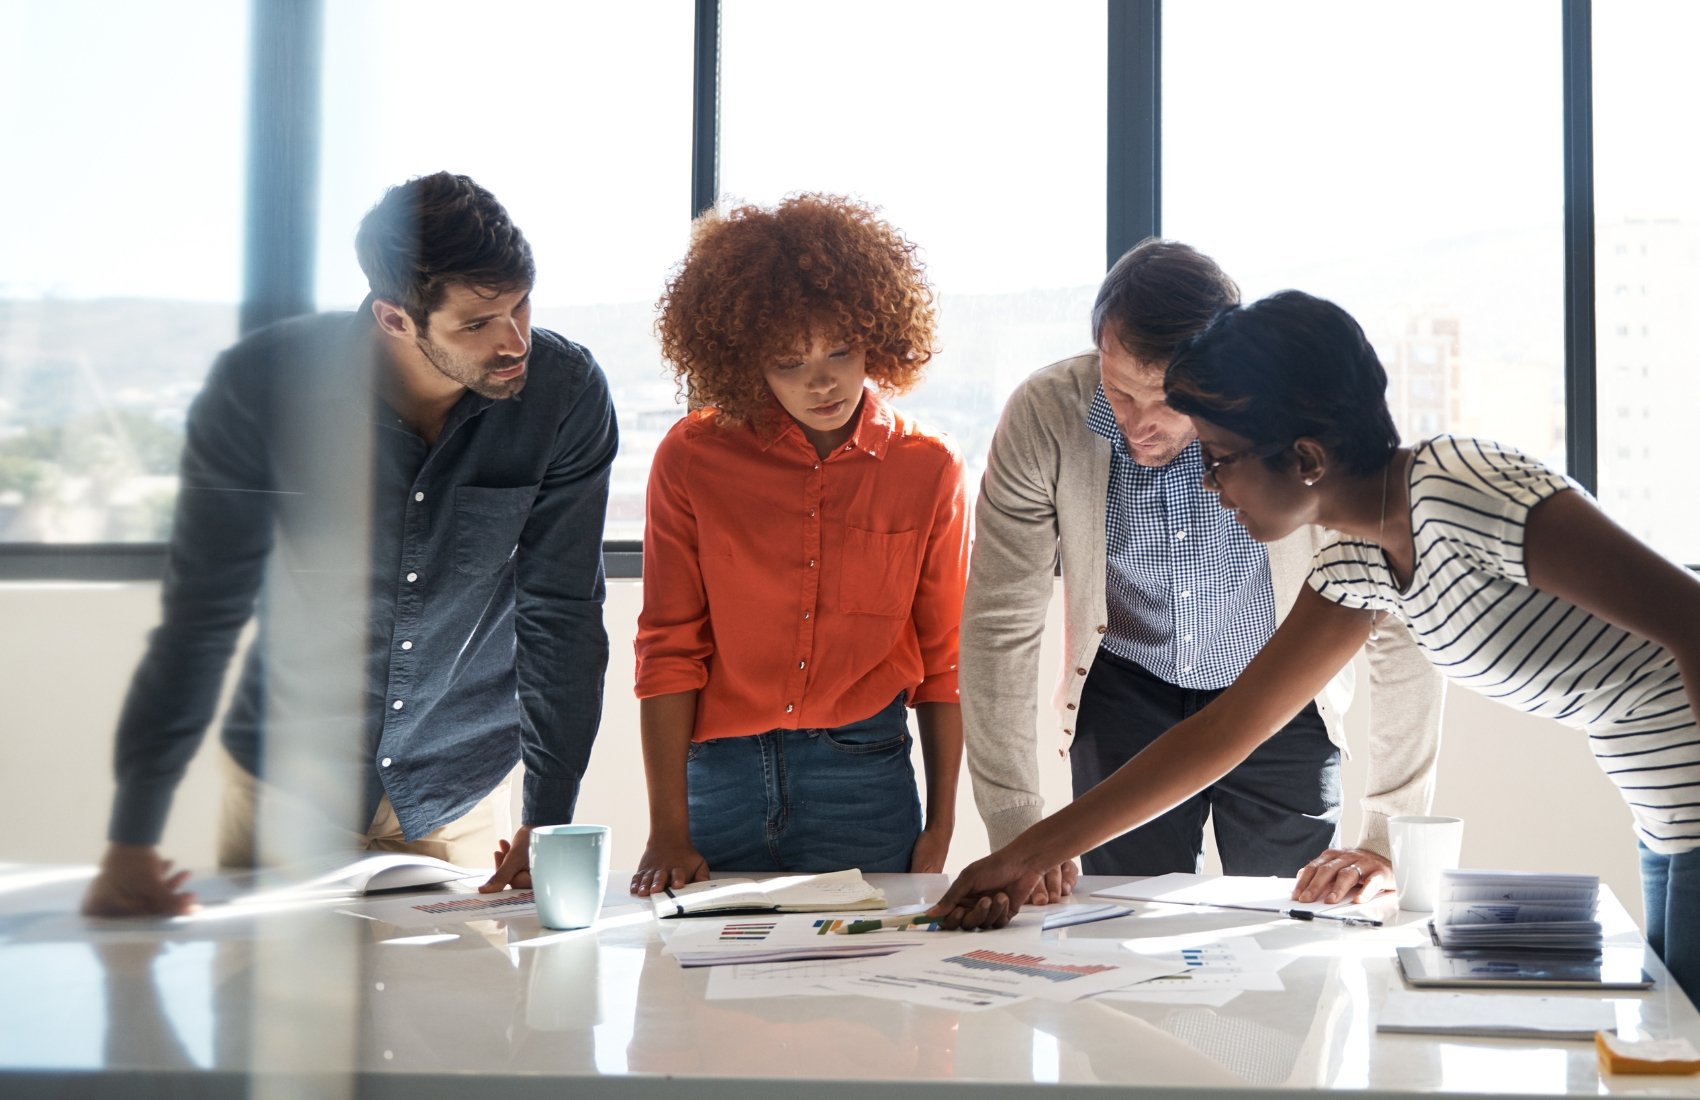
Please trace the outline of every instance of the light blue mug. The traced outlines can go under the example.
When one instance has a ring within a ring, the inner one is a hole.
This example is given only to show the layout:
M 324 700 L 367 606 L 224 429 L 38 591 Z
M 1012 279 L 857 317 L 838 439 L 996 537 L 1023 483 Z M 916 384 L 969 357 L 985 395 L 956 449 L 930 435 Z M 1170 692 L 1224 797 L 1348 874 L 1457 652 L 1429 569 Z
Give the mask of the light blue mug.
M 585 928 L 594 925 L 605 893 L 611 849 L 610 828 L 602 825 L 563 824 L 533 827 L 530 839 L 530 858 L 534 895 L 540 922 L 545 927 L 557 929 Z

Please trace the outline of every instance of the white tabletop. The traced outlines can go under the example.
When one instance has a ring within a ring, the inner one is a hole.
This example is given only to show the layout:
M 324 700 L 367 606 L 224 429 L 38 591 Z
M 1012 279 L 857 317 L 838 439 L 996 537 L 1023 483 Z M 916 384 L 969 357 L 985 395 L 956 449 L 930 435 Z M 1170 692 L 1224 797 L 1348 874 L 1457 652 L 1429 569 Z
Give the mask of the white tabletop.
M 1695 1078 L 1601 1077 L 1591 1043 L 1376 1034 L 1373 1021 L 1385 996 L 1403 986 L 1392 961 L 1394 946 L 1421 942 L 1420 917 L 1403 913 L 1385 928 L 1349 928 L 1223 911 L 1142 908 L 1134 916 L 1068 929 L 1067 937 L 1121 940 L 1202 931 L 1254 936 L 1262 948 L 1291 953 L 1280 992 L 1244 992 L 1224 1005 L 1033 1001 L 983 1012 L 964 1013 L 850 996 L 707 1001 L 707 969 L 684 969 L 666 955 L 649 907 L 612 888 L 597 930 L 562 933 L 542 929 L 533 914 L 422 931 L 349 915 L 371 902 L 332 902 L 194 924 L 179 932 L 85 920 L 74 914 L 89 868 L 0 867 L 0 1096 L 246 1096 L 251 1073 L 315 1095 L 501 1097 L 797 1097 L 933 1096 L 965 1084 L 979 1097 L 1099 1095 L 1107 1084 L 1153 1096 L 1181 1089 L 1191 1098 L 1337 1088 L 1382 1095 L 1548 1096 L 1614 1094 L 1700 1096 Z M 1700 1018 L 1649 952 L 1646 967 L 1659 981 L 1651 991 L 1608 995 L 1625 1036 L 1685 1037 L 1700 1047 Z M 944 876 L 871 876 L 895 906 L 935 898 L 948 882 Z M 1609 896 L 1601 908 L 1610 940 L 1636 943 L 1634 926 Z

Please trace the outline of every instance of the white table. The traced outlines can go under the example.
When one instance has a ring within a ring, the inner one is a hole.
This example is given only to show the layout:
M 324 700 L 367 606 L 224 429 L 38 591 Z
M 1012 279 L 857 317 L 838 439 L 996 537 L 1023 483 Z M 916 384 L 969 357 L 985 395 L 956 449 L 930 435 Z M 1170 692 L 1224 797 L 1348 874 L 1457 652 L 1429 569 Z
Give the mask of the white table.
M 1261 946 L 1297 955 L 1282 971 L 1284 992 L 1245 992 L 1224 1006 L 1037 1002 L 967 1014 L 849 996 L 708 1002 L 706 969 L 683 970 L 665 955 L 648 907 L 612 890 L 598 930 L 550 933 L 530 915 L 422 934 L 335 911 L 365 903 L 320 903 L 261 916 L 199 922 L 188 935 L 91 927 L 74 914 L 89 868 L 0 867 L 0 1097 L 238 1097 L 257 1081 L 280 1096 L 491 1097 L 895 1098 L 966 1093 L 978 1098 L 1104 1096 L 1108 1085 L 1144 1096 L 1183 1094 L 1192 1100 L 1326 1089 L 1373 1095 L 1545 1096 L 1576 1095 L 1700 1096 L 1700 1079 L 1599 1076 L 1591 1043 L 1377 1035 L 1372 1026 L 1382 998 L 1401 985 L 1391 959 L 1395 945 L 1420 941 L 1417 917 L 1376 930 L 1272 919 L 1253 913 L 1164 910 L 1070 929 L 1069 936 L 1122 939 L 1203 929 L 1256 937 Z M 1654 990 L 1612 996 L 1623 1030 L 1700 1040 L 1700 1018 L 1649 953 Z M 933 898 L 947 885 L 944 876 L 872 876 L 895 905 Z M 1601 905 L 1611 940 L 1634 943 L 1636 931 L 1614 898 Z

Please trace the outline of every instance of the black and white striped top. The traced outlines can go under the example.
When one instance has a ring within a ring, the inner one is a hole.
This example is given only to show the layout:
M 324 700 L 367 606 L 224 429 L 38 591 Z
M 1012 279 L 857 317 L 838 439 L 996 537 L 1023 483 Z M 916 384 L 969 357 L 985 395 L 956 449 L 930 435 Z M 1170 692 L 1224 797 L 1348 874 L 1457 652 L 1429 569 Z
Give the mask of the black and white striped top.
M 1580 487 L 1513 449 L 1469 437 L 1439 436 L 1418 446 L 1409 476 L 1416 565 L 1408 590 L 1398 591 L 1380 548 L 1370 540 L 1343 537 L 1318 552 L 1308 583 L 1325 598 L 1348 607 L 1390 612 L 1406 619 L 1426 656 L 1448 679 L 1528 713 L 1547 716 L 1588 733 L 1593 754 L 1629 803 L 1640 839 L 1657 852 L 1674 853 L 1700 847 L 1700 734 L 1673 656 L 1659 645 L 1622 630 L 1563 600 L 1529 586 L 1524 563 L 1524 523 L 1531 507 L 1561 491 Z

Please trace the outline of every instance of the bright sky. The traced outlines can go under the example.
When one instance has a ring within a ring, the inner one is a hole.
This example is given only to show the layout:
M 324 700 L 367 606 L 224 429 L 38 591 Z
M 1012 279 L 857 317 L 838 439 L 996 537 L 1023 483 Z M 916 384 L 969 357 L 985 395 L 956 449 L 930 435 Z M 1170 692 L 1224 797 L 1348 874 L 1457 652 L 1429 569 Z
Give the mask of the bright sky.
M 1192 0 L 1165 6 L 1165 173 L 1165 229 L 1244 263 L 1300 234 L 1314 253 L 1415 241 L 1556 219 L 1560 211 L 1559 9 L 1547 0 L 1436 0 L 1418 5 L 1367 5 L 1351 0 Z M 770 0 L 725 0 L 722 189 L 763 202 L 795 189 L 851 190 L 877 203 L 922 246 L 938 285 L 952 292 L 989 292 L 1090 283 L 1102 272 L 1104 1 L 866 0 L 853 9 Z M 350 249 L 354 224 L 388 184 L 445 166 L 473 174 L 502 197 L 538 248 L 541 303 L 653 300 L 685 242 L 688 201 L 692 3 L 569 4 L 538 0 L 483 5 L 475 19 L 460 0 L 332 0 L 328 4 L 319 292 L 326 305 L 353 303 L 364 289 Z M 158 295 L 229 302 L 237 295 L 244 162 L 248 5 L 221 0 L 118 4 L 103 0 L 0 0 L 0 139 L 13 167 L 0 184 L 9 222 L 0 254 L 0 295 Z M 1595 5 L 1601 208 L 1695 217 L 1700 167 L 1691 134 L 1700 85 L 1686 54 L 1700 37 L 1700 3 L 1650 0 Z

